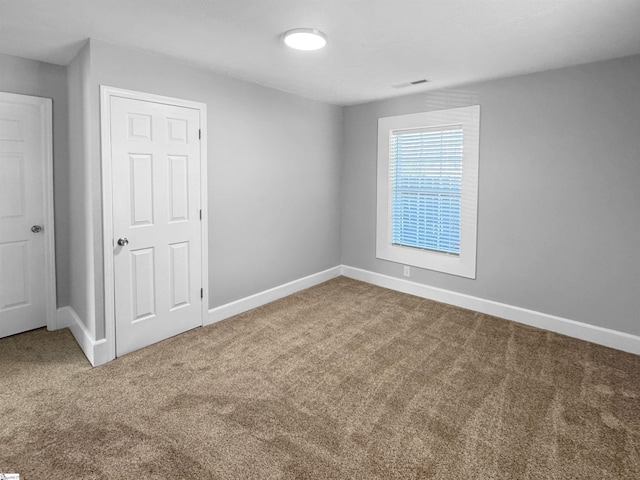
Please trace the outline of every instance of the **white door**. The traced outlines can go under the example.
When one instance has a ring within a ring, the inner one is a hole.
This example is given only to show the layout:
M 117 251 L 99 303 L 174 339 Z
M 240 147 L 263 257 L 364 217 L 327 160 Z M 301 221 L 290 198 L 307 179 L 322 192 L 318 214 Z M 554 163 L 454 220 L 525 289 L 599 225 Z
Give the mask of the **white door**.
M 116 354 L 121 355 L 202 325 L 201 302 L 202 255 L 201 235 L 199 110 L 148 101 L 113 96 L 110 101 L 111 157 L 112 161 L 114 285 L 115 298 Z
M 45 229 L 53 228 L 52 222 L 45 224 L 46 199 L 45 167 L 51 155 L 47 129 L 50 124 L 51 101 L 47 99 L 4 93 L 0 93 L 0 338 L 47 325 L 46 292 L 47 266 L 45 260 Z

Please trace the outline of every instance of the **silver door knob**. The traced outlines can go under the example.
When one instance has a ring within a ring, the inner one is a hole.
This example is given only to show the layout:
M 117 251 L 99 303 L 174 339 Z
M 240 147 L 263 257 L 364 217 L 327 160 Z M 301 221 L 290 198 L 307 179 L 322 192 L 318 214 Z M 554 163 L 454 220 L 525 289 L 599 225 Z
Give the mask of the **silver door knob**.
M 129 242 L 127 238 L 126 237 L 122 237 L 117 240 L 117 244 L 120 246 L 124 246 L 128 245 Z
M 42 231 L 43 229 L 43 227 L 39 225 L 35 225 L 31 227 L 31 231 L 34 233 L 38 233 Z

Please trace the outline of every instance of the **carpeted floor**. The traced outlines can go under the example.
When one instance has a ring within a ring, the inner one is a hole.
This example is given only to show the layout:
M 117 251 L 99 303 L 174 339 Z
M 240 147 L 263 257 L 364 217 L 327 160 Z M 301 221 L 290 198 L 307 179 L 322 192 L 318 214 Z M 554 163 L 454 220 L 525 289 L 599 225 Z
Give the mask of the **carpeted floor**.
M 38 330 L 0 340 L 0 472 L 19 472 L 24 479 L 341 479 L 580 479 L 640 479 L 640 357 L 389 290 L 341 277 L 220 323 L 183 334 L 92 369 L 67 330 L 52 332 Z

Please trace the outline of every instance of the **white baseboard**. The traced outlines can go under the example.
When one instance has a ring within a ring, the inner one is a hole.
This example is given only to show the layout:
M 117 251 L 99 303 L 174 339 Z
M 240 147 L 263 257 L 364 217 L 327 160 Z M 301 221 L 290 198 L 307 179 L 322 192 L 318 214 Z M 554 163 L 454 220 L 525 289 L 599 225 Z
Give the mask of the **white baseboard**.
M 209 310 L 204 325 L 208 325 L 258 307 L 342 275 L 386 288 L 453 305 L 576 338 L 634 354 L 640 355 L 640 337 L 626 333 L 498 302 L 426 285 L 349 266 L 341 265 L 293 281 Z M 108 362 L 108 351 L 106 339 L 95 340 L 72 307 L 66 306 L 57 309 L 57 328 L 68 327 L 88 359 L 94 367 Z
M 108 362 L 106 339 L 95 340 L 78 315 L 71 306 L 66 306 L 57 309 L 57 324 L 58 328 L 63 328 L 68 327 L 82 350 L 89 361 L 94 366 L 98 366 Z
M 316 285 L 337 277 L 341 275 L 341 266 L 337 266 L 293 281 L 223 305 L 209 310 L 208 320 L 204 325 L 208 325 L 233 316 L 263 305 L 305 289 Z
M 635 354 L 640 354 L 640 337 L 626 333 L 531 310 L 502 303 L 417 283 L 361 269 L 343 265 L 341 269 L 343 276 L 436 301 L 453 305 L 535 327 L 616 349 Z

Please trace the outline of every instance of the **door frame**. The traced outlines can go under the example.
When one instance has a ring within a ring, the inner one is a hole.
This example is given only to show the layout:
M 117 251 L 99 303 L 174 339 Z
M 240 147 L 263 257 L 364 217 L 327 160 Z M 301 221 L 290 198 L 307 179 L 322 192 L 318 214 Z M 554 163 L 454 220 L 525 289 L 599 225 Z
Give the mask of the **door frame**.
M 153 94 L 100 85 L 100 119 L 101 141 L 103 233 L 105 325 L 106 362 L 116 358 L 115 284 L 113 249 L 114 245 L 112 171 L 111 132 L 111 98 L 116 97 L 164 104 L 198 110 L 201 131 L 200 156 L 201 207 L 203 212 L 201 222 L 201 279 L 203 291 L 201 311 L 200 325 L 204 325 L 208 312 L 208 252 L 207 175 L 207 107 L 205 103 L 197 102 Z
M 0 100 L 15 103 L 34 105 L 39 108 L 40 118 L 41 138 L 43 153 L 41 169 L 43 177 L 43 188 L 44 254 L 45 304 L 46 326 L 49 331 L 58 329 L 57 311 L 55 244 L 54 201 L 54 190 L 52 136 L 53 123 L 52 112 L 52 100 L 49 98 L 5 92 L 0 92 Z

